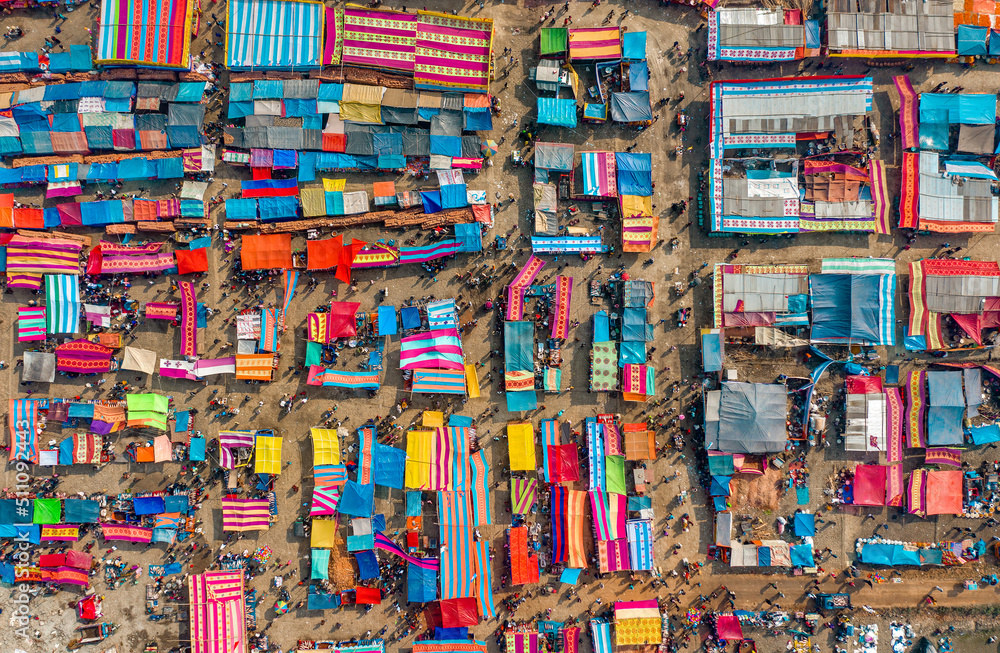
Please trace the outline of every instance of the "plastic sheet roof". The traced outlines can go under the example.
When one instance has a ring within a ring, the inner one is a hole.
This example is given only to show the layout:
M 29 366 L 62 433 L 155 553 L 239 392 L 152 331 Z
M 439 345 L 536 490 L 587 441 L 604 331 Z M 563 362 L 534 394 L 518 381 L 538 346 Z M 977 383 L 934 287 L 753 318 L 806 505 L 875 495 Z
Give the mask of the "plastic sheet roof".
M 787 391 L 784 385 L 735 382 L 727 382 L 722 384 L 719 412 L 719 449 L 726 452 L 745 453 L 766 453 L 783 451 L 787 437 L 785 427 L 787 408 Z
M 324 18 L 324 5 L 320 2 L 305 0 L 232 0 L 228 6 L 226 50 L 226 64 L 230 69 L 239 70 L 267 69 L 278 70 L 301 70 L 317 68 L 321 65 Z

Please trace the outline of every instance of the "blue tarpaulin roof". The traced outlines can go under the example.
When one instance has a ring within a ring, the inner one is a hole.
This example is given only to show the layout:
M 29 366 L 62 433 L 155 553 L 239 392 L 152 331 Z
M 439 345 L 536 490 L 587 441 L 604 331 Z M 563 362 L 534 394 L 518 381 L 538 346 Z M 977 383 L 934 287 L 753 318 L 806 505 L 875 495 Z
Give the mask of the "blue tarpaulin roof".
M 640 62 L 635 62 L 629 65 L 629 88 L 633 91 L 648 91 L 648 86 L 649 72 L 647 62 L 642 61 Z
M 652 162 L 650 153 L 637 153 L 617 152 L 615 156 L 617 175 L 618 191 L 620 195 L 631 195 L 648 197 L 652 195 Z
M 532 390 L 525 390 L 523 391 L 510 391 L 506 392 L 507 408 L 508 412 L 521 412 L 529 410 L 533 410 L 538 407 L 536 391 Z
M 608 342 L 610 339 L 610 332 L 609 319 L 607 313 L 602 310 L 594 314 L 594 337 L 593 342 Z
M 433 569 L 427 569 L 412 563 L 408 563 L 407 568 L 407 601 L 411 602 L 424 603 L 435 601 L 437 598 L 437 571 Z
M 961 371 L 928 371 L 927 378 L 930 406 L 955 406 L 960 407 L 965 405 L 963 390 L 963 375 Z
M 623 367 L 626 364 L 646 364 L 646 342 L 622 342 L 620 348 L 619 367 Z
M 991 55 L 995 55 L 1000 54 L 1000 31 L 996 30 L 991 30 L 990 37 L 988 43 L 988 53 Z
M 797 537 L 813 536 L 816 534 L 815 523 L 815 514 L 799 512 L 794 514 L 794 532 Z
M 421 197 L 425 214 L 430 214 L 442 211 L 442 200 L 440 191 L 421 191 Z
M 902 565 L 921 565 L 921 560 L 919 552 L 906 550 L 903 545 L 895 544 L 881 544 L 869 543 L 862 546 L 860 558 L 863 563 L 869 564 L 893 566 Z
M 363 581 L 368 580 L 376 579 L 380 577 L 378 561 L 374 551 L 362 551 L 355 553 L 355 556 L 359 571 L 359 579 Z
M 530 371 L 534 369 L 532 348 L 534 340 L 534 323 L 527 321 L 506 321 L 504 325 L 505 372 Z
M 815 565 L 812 545 L 808 544 L 803 544 L 799 545 L 794 545 L 790 547 L 790 551 L 791 565 L 801 567 L 811 567 Z
M 340 502 L 338 505 L 338 510 L 341 514 L 359 517 L 371 517 L 373 510 L 374 488 L 374 484 L 360 484 L 349 479 L 345 484 L 342 491 Z
M 375 448 L 374 481 L 377 485 L 399 489 L 402 489 L 405 469 L 406 453 L 403 449 L 376 443 Z
M 418 517 L 422 515 L 422 491 L 406 491 L 406 517 Z
M 150 515 L 159 514 L 165 512 L 165 505 L 163 497 L 141 497 L 133 499 L 133 508 L 136 515 Z
M 820 21 L 813 19 L 811 20 L 805 20 L 806 48 L 821 48 L 821 34 Z
M 436 640 L 466 640 L 468 637 L 468 627 L 459 627 L 451 628 L 435 627 L 434 638 Z
M 583 117 L 588 119 L 599 120 L 606 120 L 607 116 L 607 108 L 606 104 L 586 103 L 583 110 Z
M 636 122 L 651 121 L 653 117 L 648 91 L 635 91 L 626 93 L 615 92 L 611 94 L 610 105 L 611 119 L 616 122 Z
M 189 458 L 192 462 L 198 462 L 206 460 L 206 440 L 202 437 L 193 437 L 190 439 Z
M 645 308 L 627 308 L 623 309 L 622 326 L 622 336 L 621 338 L 623 342 L 646 342 L 646 318 L 647 312 Z
M 100 505 L 96 500 L 74 499 L 64 499 L 64 517 L 63 521 L 68 524 L 93 523 L 99 522 L 100 518 Z
M 730 492 L 730 487 L 731 476 L 712 476 L 711 478 L 710 491 L 709 496 L 729 496 Z
M 810 285 L 813 308 L 812 341 L 848 341 L 860 344 L 867 343 L 875 344 L 880 342 L 879 326 L 879 289 L 880 275 L 828 274 L 810 275 Z
M 406 330 L 419 328 L 421 325 L 421 318 L 419 309 L 415 307 L 402 307 L 400 310 L 400 315 L 403 329 Z
M 477 252 L 482 251 L 482 235 L 480 223 L 474 221 L 473 223 L 455 224 L 455 236 L 459 243 L 458 252 Z
M 964 441 L 964 434 L 962 426 L 963 415 L 965 410 L 964 406 L 929 406 L 927 414 L 928 445 L 961 445 Z
M 971 427 L 970 431 L 973 443 L 977 445 L 987 444 L 1000 441 L 1000 425 L 994 424 Z
M 702 349 L 703 371 L 708 372 L 717 372 L 722 370 L 723 364 L 723 334 L 717 330 L 708 330 L 702 333 Z
M 989 35 L 989 29 L 986 27 L 981 27 L 969 25 L 959 25 L 957 29 L 957 53 L 961 56 L 966 56 L 987 55 L 987 39 Z
M 386 305 L 378 306 L 378 333 L 380 336 L 391 335 L 396 335 L 398 331 L 397 315 L 394 306 Z
M 316 610 L 333 609 L 338 608 L 341 604 L 339 593 L 323 593 L 318 590 L 316 586 L 310 585 L 307 602 L 307 610 Z
M 940 112 L 947 111 L 947 122 L 952 123 L 975 124 L 994 124 L 996 119 L 996 106 L 997 98 L 996 94 L 950 93 L 920 93 L 919 120 L 922 123 L 926 121 L 932 122 L 939 118 Z
M 646 60 L 646 41 L 647 34 L 645 31 L 639 32 L 627 31 L 622 38 L 622 59 L 641 60 Z
M 571 128 L 576 127 L 577 123 L 576 101 L 571 99 L 545 98 L 541 97 L 537 99 L 538 121 L 539 124 L 547 124 Z

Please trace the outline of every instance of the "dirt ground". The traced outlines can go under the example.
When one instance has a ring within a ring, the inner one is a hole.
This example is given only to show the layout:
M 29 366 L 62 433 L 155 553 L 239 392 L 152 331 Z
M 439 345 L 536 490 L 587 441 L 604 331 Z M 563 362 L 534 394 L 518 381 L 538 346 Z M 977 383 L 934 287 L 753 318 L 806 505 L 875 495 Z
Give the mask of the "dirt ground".
M 623 23 L 632 31 L 647 30 L 652 98 L 685 96 L 679 105 L 692 117 L 681 158 L 671 152 L 682 141 L 672 125 L 678 102 L 658 112 L 663 121 L 640 133 L 611 125 L 544 129 L 540 140 L 571 142 L 579 147 L 652 152 L 660 239 L 681 238 L 677 252 L 658 247 L 649 266 L 643 253 L 587 262 L 567 257 L 547 266 L 540 278 L 553 277 L 557 267 L 577 280 L 573 316 L 580 323 L 565 354 L 563 385 L 576 388 L 542 398 L 545 408 L 530 416 L 533 421 L 563 412 L 576 428 L 589 415 L 618 412 L 634 422 L 655 409 L 586 391 L 592 307 L 585 302 L 584 280 L 596 274 L 597 264 L 624 265 L 635 277 L 656 281 L 659 291 L 649 319 L 656 325 L 656 366 L 671 370 L 660 383 L 693 378 L 701 362 L 695 331 L 712 321 L 709 283 L 677 300 L 665 289 L 701 265 L 721 261 L 740 239 L 711 237 L 685 225 L 693 216 L 668 217 L 667 206 L 695 194 L 698 172 L 705 162 L 707 86 L 699 81 L 698 63 L 704 60 L 705 30 L 697 31 L 699 16 L 689 8 L 642 2 L 569 3 L 573 26 L 598 26 L 609 7 L 633 12 Z M 376 399 L 331 388 L 308 388 L 309 401 L 283 417 L 277 409 L 280 396 L 306 390 L 304 375 L 292 375 L 287 367 L 304 359 L 304 315 L 346 288 L 330 275 L 311 293 L 301 287 L 289 314 L 277 381 L 254 387 L 220 376 L 205 384 L 124 373 L 107 375 L 109 385 L 121 380 L 173 397 L 177 406 L 202 410 L 192 427 L 214 437 L 220 428 L 272 428 L 284 438 L 285 468 L 278 481 L 279 518 L 269 531 L 245 535 L 230 551 L 268 545 L 303 578 L 309 573 L 309 541 L 292 535 L 291 522 L 306 512 L 312 452 L 307 433 L 334 404 L 348 429 L 391 412 L 402 398 L 412 402 L 397 422 L 408 426 L 434 399 L 404 395 L 396 360 L 398 341 L 388 345 L 383 386 Z M 487 244 L 498 234 L 531 234 L 531 169 L 510 168 L 509 157 L 517 129 L 533 117 L 536 89 L 523 78 L 536 61 L 538 16 L 548 4 L 470 3 L 436 0 L 426 7 L 495 19 L 497 51 L 511 46 L 518 61 L 509 76 L 493 84 L 504 106 L 491 137 L 506 140 L 492 166 L 467 179 L 470 189 L 486 189 L 490 198 L 516 194 L 517 203 L 501 210 Z M 962 613 L 918 612 L 920 633 L 953 624 L 962 633 L 957 651 L 997 651 L 985 642 L 1000 597 L 996 588 L 962 592 L 960 582 L 996 565 L 990 563 L 958 569 L 903 572 L 902 582 L 850 589 L 856 605 L 913 610 L 932 587 L 940 584 L 939 605 Z M 684 559 L 702 562 L 713 536 L 712 515 L 688 451 L 682 456 L 672 452 L 651 464 L 658 535 L 654 547 L 659 570 L 666 575 Z M 742 263 L 809 263 L 816 267 L 821 257 L 863 255 L 895 257 L 901 265 L 938 250 L 942 237 L 924 236 L 907 252 L 901 235 L 818 234 L 756 240 L 739 255 Z M 393 634 L 400 619 L 386 603 L 366 614 L 353 607 L 329 614 L 298 609 L 276 617 L 270 572 L 253 582 L 263 599 L 257 621 L 285 651 L 299 639 L 347 639 L 386 627 Z M 514 416 L 506 412 L 499 384 L 500 374 L 484 385 L 482 399 L 450 403 L 455 412 L 478 417 L 497 403 L 501 412 L 477 421 L 498 490 L 491 495 L 495 525 L 479 529 L 497 551 L 495 585 L 497 602 L 510 592 L 500 588 L 504 523 L 509 521 L 505 442 L 492 440 Z M 839 513 L 816 537 L 817 546 L 834 550 L 827 572 L 841 569 L 853 556 L 854 541 L 886 523 L 889 539 L 931 541 L 968 521 L 949 518 L 925 520 L 883 509 L 869 525 L 862 514 Z M 515 614 L 522 620 L 551 609 L 554 620 L 578 617 L 588 608 L 603 609 L 613 600 L 665 596 L 683 587 L 673 578 L 657 591 L 622 574 L 599 581 L 585 574 L 575 603 L 554 576 L 543 574 L 543 582 L 560 588 L 559 596 L 531 597 Z M 185 622 L 149 622 L 143 613 L 145 576 L 138 585 L 109 590 L 99 580 L 94 587 L 106 596 L 106 619 L 122 626 L 106 644 L 130 653 L 155 640 L 166 650 L 186 642 Z M 685 605 L 722 583 L 737 592 L 737 608 L 762 609 L 766 597 L 798 610 L 807 608 L 802 576 L 762 575 L 707 562 L 698 586 L 686 586 Z M 410 296 L 463 297 L 478 305 L 501 292 L 502 284 L 474 293 L 447 273 L 428 280 L 415 267 L 359 272 L 361 310 L 374 309 L 377 289 L 389 288 L 388 302 L 396 304 Z M 63 492 L 122 491 L 121 474 L 132 471 L 134 490 L 156 490 L 185 475 L 180 464 L 129 465 L 121 454 L 118 462 L 99 471 L 59 467 Z M 23 641 L 6 628 L 0 629 L 0 650 L 61 651 L 78 623 L 68 606 L 74 591 L 33 600 L 34 641 Z M 910 76 L 919 93 L 945 80 L 973 91 L 996 91 L 992 71 L 921 60 Z M 890 137 L 896 123 L 891 80 L 900 68 L 875 68 L 875 110 L 882 135 L 882 157 L 890 166 L 890 184 L 897 185 L 899 153 Z M 217 244 L 210 252 L 209 290 L 199 291 L 199 299 L 220 310 L 209 322 L 208 341 L 234 339 L 222 323 L 234 305 L 220 296 L 231 258 Z M 214 486 L 197 516 L 207 550 L 185 560 L 188 572 L 204 571 L 221 538 L 220 486 Z M 38 48 L 56 24 L 48 12 L 20 10 L 4 20 L 28 29 L 23 40 L 2 43 L 5 50 Z M 804 376 L 808 369 L 792 356 L 775 355 L 737 366 L 742 380 L 770 381 L 780 374 Z M 24 350 L 12 333 L 17 308 L 33 297 L 20 289 L 0 302 L 0 358 L 12 363 Z M 144 322 L 132 344 L 174 358 L 180 338 L 165 322 Z M 499 323 L 485 318 L 463 341 L 467 360 L 489 362 L 488 351 L 500 347 Z M 227 395 L 235 405 L 247 394 L 266 403 L 258 418 L 248 408 L 237 419 L 213 420 L 205 409 L 209 397 Z M 529 253 L 523 240 L 504 251 L 462 256 L 448 268 L 456 273 L 483 262 L 523 264 Z M 848 455 L 837 444 L 809 455 L 814 485 L 848 460 L 875 460 Z M 757 67 L 713 66 L 716 79 L 784 76 L 797 73 L 799 63 Z M 96 11 L 83 4 L 62 24 L 62 45 L 85 42 Z M 949 235 L 948 240 L 973 258 L 996 258 L 997 235 Z M 59 378 L 49 387 L 34 387 L 35 396 L 95 398 L 96 390 L 85 388 L 86 379 Z M 120 543 L 113 555 L 142 566 L 164 562 L 164 547 Z M 248 171 L 219 163 L 210 195 L 234 196 Z M 403 529 L 403 492 L 395 490 L 377 497 L 376 511 L 387 514 L 390 532 Z M 154 284 L 135 283 L 129 296 L 142 302 L 171 299 L 168 282 L 163 277 Z M 693 492 L 685 508 L 695 525 L 687 534 L 665 517 L 680 510 L 675 499 L 684 488 Z M 208 43 L 219 39 L 208 28 L 196 40 L 191 50 L 221 60 L 222 52 Z M 9 397 L 25 397 L 17 369 L 7 368 L 0 376 Z M 753 632 L 762 651 L 783 651 L 787 637 L 769 637 Z M 791 513 L 796 507 L 794 493 L 783 495 L 766 519 Z M 265 303 L 280 300 L 280 284 L 239 295 L 241 301 L 259 294 Z M 473 630 L 497 651 L 493 633 L 502 622 L 490 621 Z M 346 174 L 349 190 L 370 189 L 371 175 Z M 674 328 L 672 318 L 682 305 L 693 308 L 688 328 Z M 348 235 L 369 241 L 400 235 L 359 228 Z M 881 351 L 881 361 L 905 362 L 902 347 Z M 42 204 L 40 192 L 21 188 L 15 199 Z M 865 63 L 836 62 L 845 74 L 866 72 Z M 817 510 L 824 500 L 821 487 L 812 487 L 810 509 Z M 676 40 L 682 51 L 695 48 L 691 61 L 668 53 Z M 843 379 L 834 375 L 822 384 L 820 391 L 830 394 Z M 695 398 L 687 390 L 669 401 L 680 408 Z M 9 465 L 0 476 L 3 487 L 13 486 L 14 470 Z M 306 587 L 292 585 L 292 602 L 306 599 Z M 209 16 L 223 16 L 225 3 L 207 4 Z M 408 650 L 412 637 L 386 645 L 391 650 Z M 823 590 L 843 589 L 840 578 L 824 581 Z M 399 189 L 417 187 L 415 179 L 397 178 Z M 153 200 L 172 190 L 153 186 Z M 218 345 L 209 345 L 206 356 L 221 355 Z M 102 185 L 87 184 L 85 200 Z M 124 193 L 151 184 L 125 184 Z M 590 652 L 589 639 L 583 636 L 580 651 Z M 214 221 L 223 221 L 222 208 L 214 208 Z M 989 451 L 970 454 L 974 464 Z M 680 555 L 670 555 L 675 543 L 681 543 Z M 889 650 L 886 627 L 881 650 Z M 662 482 L 678 470 L 680 479 Z M 898 318 L 907 315 L 900 299 Z M 305 247 L 300 235 L 293 247 Z M 123 436 L 118 451 L 131 439 Z

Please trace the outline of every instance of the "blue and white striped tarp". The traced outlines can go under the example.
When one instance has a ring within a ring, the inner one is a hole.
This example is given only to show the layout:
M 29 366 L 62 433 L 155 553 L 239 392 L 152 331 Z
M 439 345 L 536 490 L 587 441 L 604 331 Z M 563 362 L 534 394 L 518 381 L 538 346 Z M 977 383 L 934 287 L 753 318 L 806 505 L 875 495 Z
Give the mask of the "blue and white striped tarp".
M 79 294 L 78 277 L 73 275 L 45 275 L 46 297 L 46 331 L 51 334 L 72 334 L 77 332 L 79 327 L 81 304 Z
M 611 627 L 609 622 L 601 618 L 594 618 L 589 622 L 593 653 L 612 653 L 613 649 L 611 639 Z
M 436 330 L 457 328 L 458 325 L 456 311 L 456 307 L 454 299 L 446 299 L 428 303 L 427 307 L 429 330 Z
M 630 520 L 625 523 L 632 571 L 644 570 L 652 570 L 653 566 L 652 533 L 652 525 L 650 520 Z
M 240 70 L 261 69 L 301 70 L 319 68 L 321 64 L 322 42 L 324 27 L 324 6 L 321 2 L 298 0 L 230 0 L 229 7 L 226 64 L 230 69 Z

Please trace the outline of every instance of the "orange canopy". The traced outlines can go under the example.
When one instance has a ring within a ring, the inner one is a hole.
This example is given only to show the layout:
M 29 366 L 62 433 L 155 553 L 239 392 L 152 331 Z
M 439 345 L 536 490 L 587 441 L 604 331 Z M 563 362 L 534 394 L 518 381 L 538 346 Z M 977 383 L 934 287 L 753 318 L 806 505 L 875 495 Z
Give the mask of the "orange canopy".
M 264 234 L 260 235 L 244 235 L 242 239 L 241 262 L 244 270 L 278 269 L 289 269 L 293 268 L 291 249 L 291 234 Z

